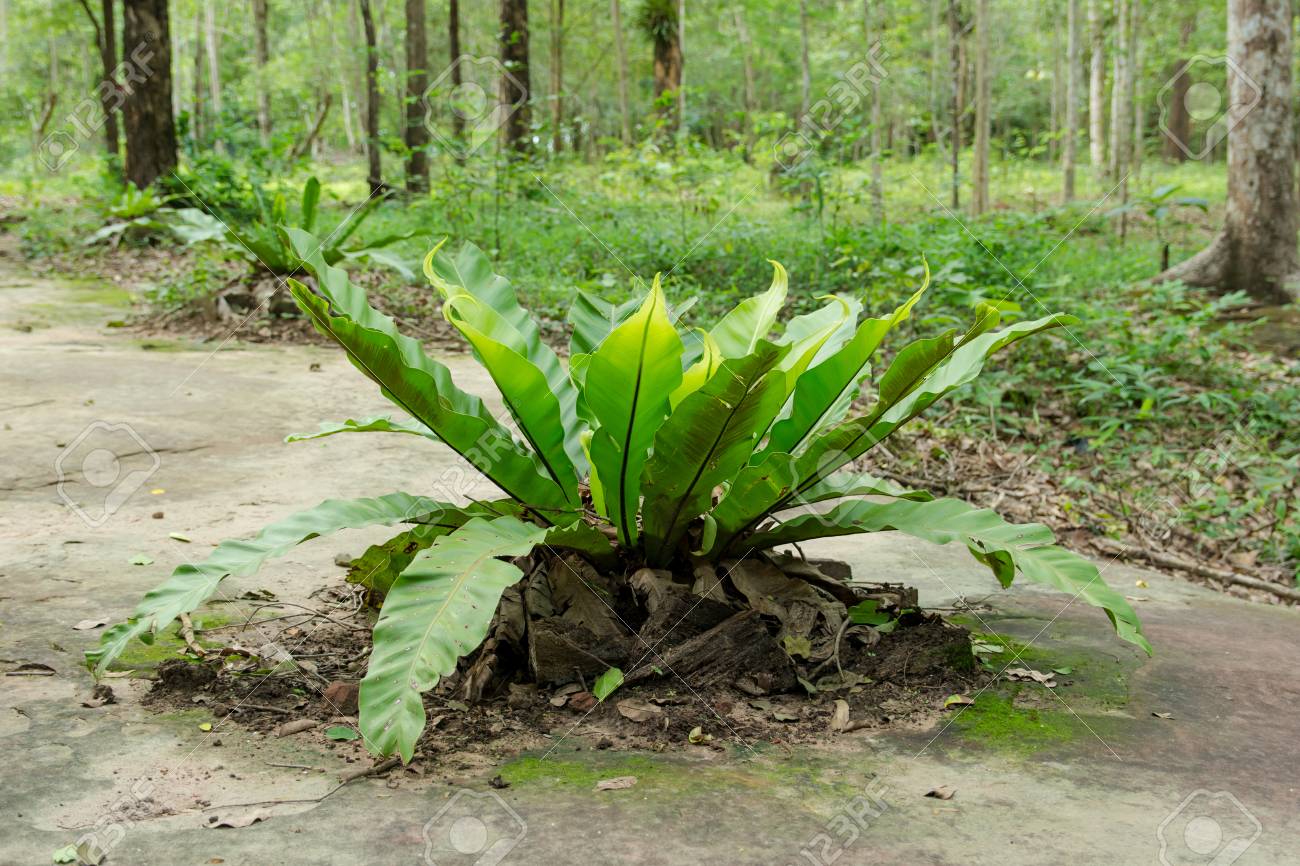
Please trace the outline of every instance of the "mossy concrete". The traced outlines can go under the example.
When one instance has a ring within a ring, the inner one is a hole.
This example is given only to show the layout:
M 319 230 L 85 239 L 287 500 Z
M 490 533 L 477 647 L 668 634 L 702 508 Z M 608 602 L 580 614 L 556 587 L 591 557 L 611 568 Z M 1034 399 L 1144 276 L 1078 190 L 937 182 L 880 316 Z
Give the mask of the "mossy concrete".
M 25 661 L 52 666 L 55 675 L 0 679 L 0 738 L 8 759 L 0 792 L 0 864 L 38 864 L 88 831 L 111 843 L 111 864 L 401 864 L 474 862 L 449 857 L 447 817 L 470 805 L 486 827 L 505 832 L 521 821 L 521 839 L 503 863 L 783 864 L 835 861 L 839 864 L 1156 864 L 1162 822 L 1177 851 L 1191 809 L 1213 817 L 1227 839 L 1260 830 L 1239 864 L 1294 864 L 1300 836 L 1296 765 L 1300 676 L 1295 662 L 1300 613 L 1227 599 L 1185 583 L 1106 563 L 1104 578 L 1135 601 L 1157 654 L 1151 659 L 1113 638 L 1104 615 L 1055 591 L 1020 584 L 1005 592 L 962 549 L 933 547 L 884 534 L 815 545 L 807 552 L 846 558 L 863 577 L 915 583 L 924 605 L 949 607 L 964 599 L 966 625 L 1008 646 L 987 664 L 1070 669 L 1053 693 L 1029 684 L 995 685 L 930 728 L 830 736 L 818 746 L 722 742 L 727 748 L 633 755 L 589 748 L 583 726 L 551 749 L 466 767 L 435 754 L 421 761 L 423 774 L 360 780 L 324 798 L 353 753 L 316 747 L 310 738 L 261 736 L 214 717 L 204 708 L 160 716 L 141 703 L 148 682 L 128 677 L 111 679 L 118 702 L 97 708 L 82 706 L 93 685 L 79 660 L 101 631 L 72 629 L 82 619 L 118 620 L 175 565 L 200 558 L 215 544 L 330 496 L 355 496 L 399 489 L 434 495 L 489 496 L 488 484 L 444 489 L 465 476 L 446 449 L 412 437 L 344 436 L 286 446 L 283 435 L 335 419 L 392 411 L 340 355 L 309 348 L 141 350 L 122 330 L 100 327 L 121 309 L 94 306 L 30 332 L 12 328 L 33 303 L 72 303 L 73 288 L 2 271 L 6 308 L 0 311 L 0 488 L 0 656 L 7 670 Z M 57 474 L 58 455 L 95 423 L 130 424 L 159 463 L 102 524 L 83 523 L 66 502 L 91 508 L 103 492 L 83 470 Z M 264 588 L 301 603 L 323 578 L 342 579 L 332 559 L 385 537 L 378 531 L 353 533 L 303 546 L 256 576 L 229 580 L 212 612 L 229 618 L 252 613 L 243 591 Z M 490 396 L 492 383 L 462 357 L 445 358 L 464 389 Z M 263 809 L 265 820 L 239 829 L 206 829 L 210 817 Z M 598 779 L 636 775 L 631 789 L 596 792 Z M 951 801 L 923 796 L 940 785 L 957 790 Z M 1196 792 L 1231 792 L 1248 816 L 1229 801 Z M 156 561 L 146 568 L 127 564 L 142 553 Z M 882 790 L 886 812 L 869 817 Z M 510 787 L 489 787 L 498 774 Z

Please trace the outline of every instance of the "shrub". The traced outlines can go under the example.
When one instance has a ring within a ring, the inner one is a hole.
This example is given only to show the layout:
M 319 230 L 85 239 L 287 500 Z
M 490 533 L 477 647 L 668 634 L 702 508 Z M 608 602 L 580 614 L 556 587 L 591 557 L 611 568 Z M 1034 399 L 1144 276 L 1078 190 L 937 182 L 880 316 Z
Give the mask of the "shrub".
M 317 290 L 290 280 L 293 296 L 321 333 L 331 338 L 410 420 L 381 417 L 330 424 L 306 438 L 365 431 L 414 434 L 451 448 L 505 493 L 500 499 L 459 504 L 400 492 L 369 499 L 326 502 L 269 526 L 253 540 L 223 542 L 203 564 L 180 566 L 169 580 L 146 595 L 130 620 L 111 629 L 87 659 L 99 673 L 136 637 L 148 641 L 176 617 L 201 605 L 228 575 L 245 575 L 301 542 L 348 527 L 410 523 L 406 556 L 385 595 L 361 692 L 361 729 L 369 749 L 410 759 L 425 722 L 422 696 L 484 640 L 503 592 L 523 576 L 512 560 L 540 545 L 576 553 L 606 571 L 708 563 L 821 537 L 895 529 L 937 544 L 958 541 L 1006 587 L 1017 574 L 1072 594 L 1104 609 L 1120 637 L 1150 650 L 1130 605 L 1104 584 L 1091 561 L 1056 546 L 1046 526 L 1009 524 L 990 510 L 904 488 L 852 468 L 855 461 L 933 403 L 976 377 L 990 354 L 1023 338 L 1076 321 L 1059 314 L 994 330 L 1000 319 L 994 306 L 981 305 L 973 324 L 905 345 L 871 384 L 871 358 L 889 332 L 908 317 L 926 286 L 888 315 L 864 318 L 857 300 L 831 296 L 821 309 L 792 318 L 776 339 L 769 339 L 787 295 L 787 275 L 779 264 L 769 290 L 742 302 L 709 330 L 683 333 L 675 324 L 657 279 L 645 297 L 618 306 L 579 292 L 570 312 L 573 330 L 567 367 L 540 337 L 538 326 L 480 250 L 467 244 L 455 257 L 434 250 L 424 268 L 443 300 L 444 317 L 461 332 L 497 386 L 521 436 L 497 421 L 479 398 L 456 387 L 449 371 L 369 304 L 364 292 L 321 255 L 316 238 L 292 228 L 286 234 L 317 280 Z M 872 395 L 864 410 L 855 408 L 864 389 Z

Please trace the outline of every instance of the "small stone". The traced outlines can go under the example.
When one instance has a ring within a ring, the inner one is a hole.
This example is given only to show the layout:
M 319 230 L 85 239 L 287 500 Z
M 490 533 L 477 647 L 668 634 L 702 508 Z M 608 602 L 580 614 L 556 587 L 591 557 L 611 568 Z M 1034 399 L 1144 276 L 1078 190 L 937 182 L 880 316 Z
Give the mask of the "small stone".
M 359 684 L 335 680 L 328 685 L 323 694 L 323 699 L 330 708 L 340 715 L 354 715 L 358 712 Z
M 569 698 L 568 707 L 576 712 L 583 713 L 588 712 L 596 706 L 597 702 L 596 698 L 589 692 L 581 691 L 574 694 Z
M 157 511 L 152 513 L 152 519 L 163 519 L 165 515 L 163 511 Z

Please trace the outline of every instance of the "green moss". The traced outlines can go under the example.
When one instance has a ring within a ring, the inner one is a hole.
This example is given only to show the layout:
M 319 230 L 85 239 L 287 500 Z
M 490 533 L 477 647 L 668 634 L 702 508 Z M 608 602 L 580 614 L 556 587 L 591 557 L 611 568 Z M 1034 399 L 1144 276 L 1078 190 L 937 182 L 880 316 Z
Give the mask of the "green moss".
M 134 640 L 109 666 L 113 670 L 152 671 L 166 661 L 181 657 L 185 648 L 185 644 L 179 633 L 179 623 L 175 623 L 156 636 L 152 644 Z M 201 633 L 202 629 L 225 625 L 231 621 L 231 617 L 216 613 L 194 614 L 191 618 L 197 632 L 196 641 L 201 647 L 210 648 L 221 646 L 221 641 L 205 639 Z
M 135 345 L 142 350 L 156 352 L 183 352 L 192 350 L 194 346 L 190 343 L 178 340 L 151 338 L 132 341 Z
M 1015 707 L 1014 699 L 1019 688 L 997 693 L 988 690 L 954 720 L 953 728 L 965 739 L 1007 751 L 1030 754 L 1047 747 L 1071 741 L 1086 730 L 1063 707 L 1060 711 L 1047 709 Z
M 131 291 L 111 283 L 96 281 L 73 285 L 72 299 L 79 304 L 89 305 L 94 304 L 98 305 L 123 308 L 132 306 L 134 300 Z

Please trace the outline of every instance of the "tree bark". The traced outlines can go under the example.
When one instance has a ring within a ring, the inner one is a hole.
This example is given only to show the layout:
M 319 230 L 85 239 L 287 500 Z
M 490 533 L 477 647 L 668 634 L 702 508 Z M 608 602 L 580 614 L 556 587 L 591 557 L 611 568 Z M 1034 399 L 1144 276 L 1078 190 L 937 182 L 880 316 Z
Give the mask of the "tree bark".
M 1244 75 L 1228 72 L 1228 187 L 1224 229 L 1206 249 L 1162 274 L 1158 280 L 1178 279 L 1191 285 L 1228 291 L 1241 290 L 1266 303 L 1282 303 L 1300 298 L 1300 258 L 1297 254 L 1296 207 L 1293 190 L 1292 37 L 1290 0 L 1228 0 L 1228 53 Z
M 550 84 L 552 103 L 551 119 L 552 125 L 552 151 L 557 154 L 561 152 L 564 142 L 563 130 L 564 114 L 563 57 L 564 23 L 564 0 L 551 0 L 550 55 Z
M 220 133 L 222 126 L 222 95 L 220 74 L 219 37 L 215 21 L 215 11 L 213 0 L 204 0 L 203 6 L 204 26 L 204 44 L 207 61 L 209 102 L 213 120 L 213 129 L 216 134 L 214 146 L 218 153 L 224 153 L 225 148 Z
M 429 190 L 429 167 L 427 149 L 429 134 L 425 124 L 424 93 L 428 85 L 428 61 L 425 0 L 405 0 L 406 22 L 406 80 L 405 143 L 409 152 L 406 167 L 406 187 L 411 192 L 423 192 Z
M 193 79 L 191 108 L 190 113 L 190 137 L 195 142 L 201 141 L 204 133 L 203 64 L 202 5 L 195 6 L 194 25 L 194 50 L 192 72 Z
M 499 102 L 510 112 L 501 128 L 501 140 L 504 147 L 517 152 L 527 151 L 531 144 L 529 100 L 531 96 L 529 57 L 529 36 L 527 0 L 500 0 L 500 39 L 501 62 L 507 73 L 500 77 Z
M 1112 181 L 1118 181 L 1125 172 L 1120 163 L 1126 164 L 1129 122 L 1126 102 L 1129 91 L 1127 79 L 1128 35 L 1128 0 L 1115 0 L 1114 30 L 1116 35 L 1114 56 L 1112 61 L 1113 69 L 1111 95 L 1111 116 L 1109 174 Z
M 451 76 L 451 82 L 454 90 L 458 90 L 463 82 L 463 71 L 459 62 L 461 54 L 459 16 L 459 0 L 449 0 L 448 29 L 448 36 Z M 463 116 L 459 112 L 451 111 L 453 135 L 457 142 L 463 141 L 465 121 Z M 460 151 L 458 151 L 458 162 L 461 161 Z
M 268 15 L 267 0 L 253 0 L 255 43 L 257 118 L 260 139 L 263 147 L 269 146 L 271 125 L 269 92 L 266 69 L 269 59 L 268 24 Z
M 809 52 L 808 19 L 807 0 L 800 0 L 799 5 L 800 40 L 801 49 L 800 58 L 800 106 L 799 119 L 800 123 L 805 122 L 811 106 L 811 74 Z
M 950 206 L 955 212 L 960 206 L 959 163 L 962 144 L 962 106 L 961 43 L 963 27 L 960 16 L 959 0 L 948 0 L 947 17 L 949 31 L 950 71 L 952 90 L 950 103 L 951 123 L 951 179 Z
M 325 94 L 315 119 L 311 122 L 307 132 L 303 139 L 296 145 L 291 153 L 291 159 L 297 159 L 309 153 L 317 140 L 320 132 L 327 117 L 332 103 L 332 96 L 327 90 Z
M 1162 153 L 1165 159 L 1175 162 L 1185 162 L 1188 157 L 1186 150 L 1191 134 L 1191 119 L 1186 102 L 1191 80 L 1186 71 L 1187 58 L 1186 51 L 1196 27 L 1196 11 L 1194 7 L 1188 10 L 1181 26 L 1179 46 L 1181 56 L 1169 65 L 1166 77 L 1170 82 L 1170 88 L 1162 133 Z
M 632 136 L 628 94 L 628 67 L 619 0 L 611 0 L 611 17 L 615 40 L 618 71 L 620 122 L 621 139 L 624 144 L 631 144 Z
M 1132 120 L 1132 139 L 1129 151 L 1129 171 L 1132 175 L 1140 170 L 1143 156 L 1143 135 L 1144 121 L 1140 98 L 1140 83 L 1142 65 L 1141 16 L 1141 0 L 1130 0 L 1128 80 L 1129 91 L 1128 102 Z
M 1079 99 L 1082 88 L 1081 47 L 1081 34 L 1079 0 L 1068 0 L 1067 17 L 1067 70 L 1064 133 L 1062 160 L 1063 179 L 1062 202 L 1069 203 L 1075 196 L 1076 154 L 1078 138 L 1079 114 Z
M 79 0 L 95 31 L 95 41 L 100 54 L 102 69 L 102 76 L 97 87 L 104 116 L 103 127 L 106 153 L 112 158 L 117 157 L 119 150 L 119 134 L 117 115 L 119 97 L 117 84 L 113 76 L 117 64 L 114 0 L 102 0 L 101 9 L 103 27 L 86 0 Z M 7 32 L 4 36 L 7 51 Z
M 1095 172 L 1100 175 L 1104 171 L 1106 164 L 1105 121 L 1105 48 L 1104 29 L 1099 0 L 1088 0 L 1088 17 L 1091 45 L 1089 69 L 1089 140 L 1090 162 Z
M 875 80 L 872 89 L 870 116 L 871 136 L 871 171 L 870 194 L 873 213 L 876 220 L 883 222 L 885 218 L 883 195 L 882 138 L 882 107 L 881 80 Z M 872 13 L 872 0 L 864 0 L 864 27 L 868 52 L 874 44 L 882 41 L 884 26 L 883 20 L 876 20 Z
M 974 147 L 972 173 L 973 192 L 971 206 L 972 213 L 976 215 L 984 213 L 989 208 L 989 177 L 990 101 L 991 97 L 989 75 L 989 31 L 991 23 L 988 10 L 988 0 L 976 0 L 975 7 L 976 55 L 975 62 L 975 114 Z
M 670 129 L 676 129 L 680 119 L 679 110 L 681 102 L 671 105 L 667 103 L 668 97 L 680 90 L 682 79 L 682 55 L 679 39 L 680 31 L 675 12 L 673 19 L 664 21 L 652 31 L 653 53 L 653 75 L 656 104 L 661 115 Z
M 172 112 L 170 43 L 167 0 L 123 0 L 123 43 L 127 52 L 125 60 L 126 80 L 119 82 L 126 96 L 122 107 L 126 142 L 125 176 L 127 180 L 143 190 L 162 175 L 173 171 L 177 163 L 177 144 Z
M 382 164 L 379 137 L 378 53 L 376 46 L 376 35 L 370 0 L 359 0 L 359 7 L 363 24 L 366 54 L 366 114 L 365 119 L 367 156 L 368 162 L 367 183 L 372 195 L 382 192 L 384 188 L 382 176 Z

